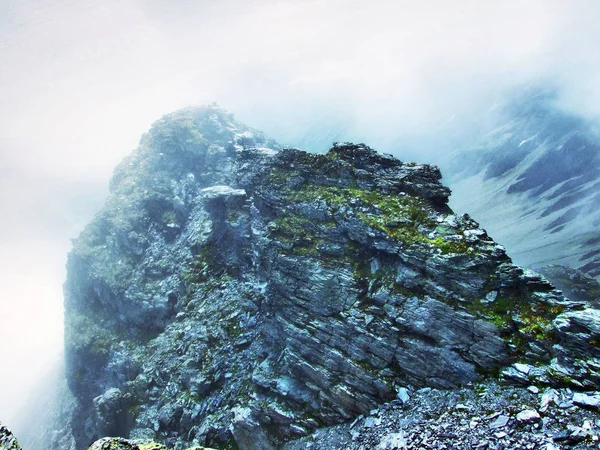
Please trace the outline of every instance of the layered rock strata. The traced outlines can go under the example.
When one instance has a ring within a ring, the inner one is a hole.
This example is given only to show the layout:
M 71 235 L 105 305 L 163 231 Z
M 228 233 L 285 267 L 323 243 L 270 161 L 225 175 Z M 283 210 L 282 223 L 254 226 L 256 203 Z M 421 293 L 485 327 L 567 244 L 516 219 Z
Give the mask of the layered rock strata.
M 584 302 L 571 302 L 542 278 L 513 265 L 507 254 L 468 215 L 457 215 L 446 205 L 450 191 L 440 183 L 441 174 L 435 166 L 405 163 L 361 145 L 337 144 L 322 156 L 282 147 L 268 137 L 235 121 L 231 115 L 215 107 L 182 110 L 159 120 L 141 140 L 139 148 L 116 169 L 106 206 L 78 238 L 69 257 L 65 297 L 66 348 L 68 380 L 78 405 L 71 424 L 79 449 L 85 449 L 94 439 L 107 435 L 156 440 L 170 446 L 200 445 L 269 450 L 320 427 L 345 422 L 394 398 L 402 387 L 454 388 L 498 374 L 513 382 L 523 382 L 519 368 L 529 366 L 541 384 L 593 389 L 600 385 L 600 330 L 597 313 Z

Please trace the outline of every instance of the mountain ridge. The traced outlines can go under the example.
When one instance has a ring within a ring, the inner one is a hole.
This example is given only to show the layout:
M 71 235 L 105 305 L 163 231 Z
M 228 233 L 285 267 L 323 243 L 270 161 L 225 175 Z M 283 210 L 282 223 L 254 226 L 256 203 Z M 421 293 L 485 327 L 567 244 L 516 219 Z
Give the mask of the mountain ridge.
M 321 427 L 343 422 L 393 399 L 402 386 L 454 388 L 501 373 L 505 380 L 518 384 L 524 380 L 512 363 L 528 364 L 541 384 L 592 389 L 599 387 L 597 317 L 585 302 L 569 301 L 543 278 L 514 266 L 504 251 L 468 215 L 455 215 L 447 204 L 450 190 L 439 182 L 441 175 L 436 166 L 405 163 L 360 144 L 338 143 L 322 156 L 284 148 L 261 133 L 235 121 L 232 115 L 216 107 L 185 109 L 160 119 L 140 141 L 140 147 L 116 169 L 106 205 L 78 239 L 69 257 L 65 296 L 65 332 L 67 379 L 78 403 L 71 425 L 79 450 L 105 434 L 160 441 L 168 445 L 199 445 L 269 449 Z

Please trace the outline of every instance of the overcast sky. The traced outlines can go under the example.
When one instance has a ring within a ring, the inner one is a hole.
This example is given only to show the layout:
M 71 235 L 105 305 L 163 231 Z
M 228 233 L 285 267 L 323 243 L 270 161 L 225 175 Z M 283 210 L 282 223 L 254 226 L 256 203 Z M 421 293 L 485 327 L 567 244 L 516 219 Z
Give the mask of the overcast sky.
M 0 420 L 10 421 L 35 382 L 62 347 L 62 285 L 69 242 L 101 206 L 112 169 L 137 143 L 142 132 L 163 114 L 184 106 L 217 102 L 249 125 L 262 129 L 289 145 L 305 142 L 304 133 L 340 129 L 341 138 L 359 138 L 405 159 L 402 148 L 388 147 L 400 137 L 425 144 L 431 131 L 457 120 L 465 129 L 512 87 L 534 82 L 558 89 L 562 106 L 595 119 L 600 118 L 600 26 L 600 1 L 510 0 L 367 1 L 339 0 L 179 0 L 0 0 L 0 347 L 4 359 L 0 376 Z M 423 144 L 423 160 L 436 160 L 436 152 Z M 3 364 L 12 359 L 9 371 Z

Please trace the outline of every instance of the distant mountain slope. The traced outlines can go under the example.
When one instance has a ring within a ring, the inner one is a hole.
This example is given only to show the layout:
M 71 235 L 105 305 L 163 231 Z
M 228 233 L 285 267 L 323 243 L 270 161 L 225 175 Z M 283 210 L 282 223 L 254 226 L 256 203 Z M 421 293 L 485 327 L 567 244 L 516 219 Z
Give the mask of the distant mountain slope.
M 600 137 L 591 124 L 580 118 L 555 108 L 552 95 L 547 93 L 528 94 L 492 113 L 496 126 L 482 136 L 467 149 L 458 149 L 443 166 L 445 179 L 453 190 L 452 207 L 458 211 L 469 211 L 498 241 L 507 246 L 516 261 L 522 264 L 537 267 L 542 265 L 559 263 L 578 268 L 596 278 L 600 273 Z

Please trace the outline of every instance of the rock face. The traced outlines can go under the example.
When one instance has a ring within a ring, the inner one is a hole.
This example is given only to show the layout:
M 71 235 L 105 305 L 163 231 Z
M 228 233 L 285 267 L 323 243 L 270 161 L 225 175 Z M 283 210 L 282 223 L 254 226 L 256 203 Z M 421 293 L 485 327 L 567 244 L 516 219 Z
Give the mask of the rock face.
M 569 384 L 588 389 L 600 387 L 600 339 L 597 313 L 563 297 L 546 280 L 513 265 L 505 252 L 470 217 L 455 215 L 447 205 L 449 190 L 440 183 L 440 171 L 434 166 L 405 163 L 361 145 L 337 144 L 323 156 L 283 148 L 260 132 L 247 128 L 217 107 L 182 110 L 155 123 L 134 154 L 117 167 L 106 206 L 78 238 L 69 257 L 65 287 L 67 376 L 78 405 L 71 424 L 79 450 L 103 435 L 155 440 L 179 448 L 192 445 L 269 449 L 310 433 L 314 428 L 344 422 L 396 397 L 402 387 L 454 388 L 499 372 L 515 383 L 527 378 L 523 366 L 547 385 Z

